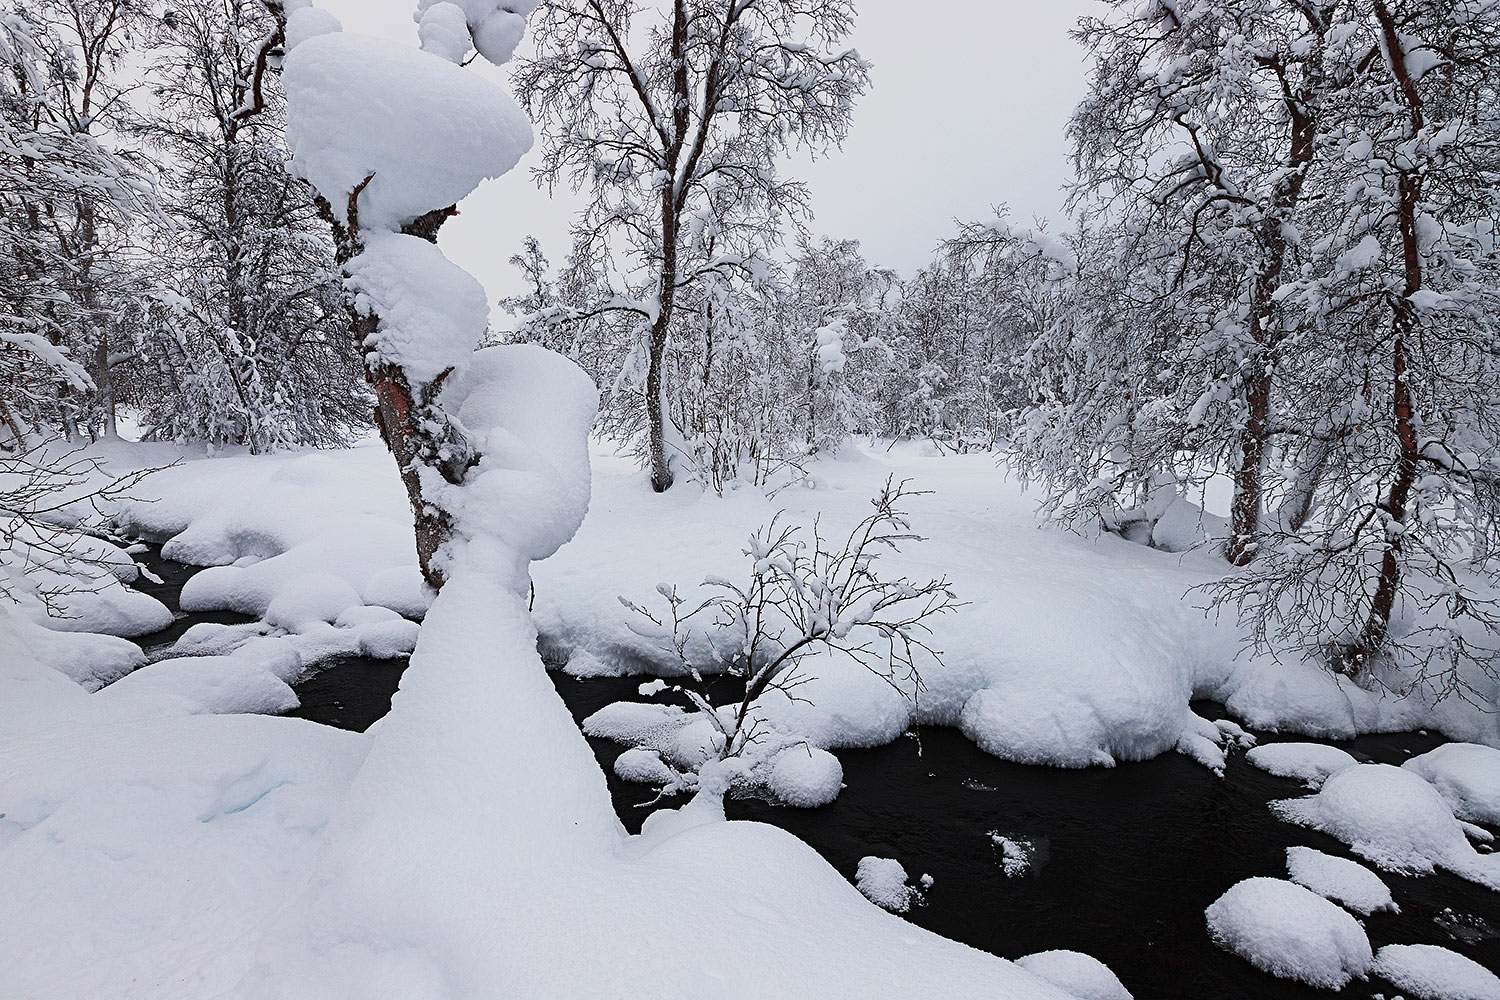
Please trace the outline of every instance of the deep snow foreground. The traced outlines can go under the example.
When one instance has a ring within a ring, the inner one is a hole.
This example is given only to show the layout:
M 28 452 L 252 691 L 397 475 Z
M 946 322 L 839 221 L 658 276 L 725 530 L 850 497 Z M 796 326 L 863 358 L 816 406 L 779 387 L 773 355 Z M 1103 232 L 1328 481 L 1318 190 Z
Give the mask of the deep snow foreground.
M 879 911 L 803 843 L 767 825 L 725 822 L 713 796 L 656 816 L 639 838 L 623 834 L 593 756 L 546 678 L 525 604 L 525 563 L 561 545 L 589 502 L 584 436 L 591 419 L 590 391 L 575 368 L 532 347 L 481 353 L 452 403 L 492 443 L 475 484 L 483 502 L 460 522 L 475 534 L 457 550 L 448 588 L 432 607 L 390 715 L 365 736 L 286 719 L 209 715 L 164 684 L 127 699 L 91 693 L 54 668 L 92 656 L 130 657 L 124 641 L 52 632 L 5 610 L 0 705 L 0 915 L 11 960 L 0 965 L 0 995 L 79 997 L 453 997 L 633 995 L 646 983 L 654 996 L 969 996 L 1065 998 L 1071 995 L 1014 965 L 938 937 Z M 394 473 L 367 449 L 342 454 L 195 462 L 167 473 L 180 488 L 128 512 L 138 526 L 183 537 L 180 546 L 227 565 L 201 587 L 254 612 L 316 604 L 324 617 L 345 618 L 395 575 L 377 543 L 366 558 L 333 527 L 380 529 L 384 513 L 399 516 L 401 497 L 381 484 Z M 497 509 L 534 529 L 500 536 L 483 529 Z M 252 690 L 237 703 L 232 689 L 209 712 L 265 708 Z M 236 677 L 231 658 L 202 663 Z

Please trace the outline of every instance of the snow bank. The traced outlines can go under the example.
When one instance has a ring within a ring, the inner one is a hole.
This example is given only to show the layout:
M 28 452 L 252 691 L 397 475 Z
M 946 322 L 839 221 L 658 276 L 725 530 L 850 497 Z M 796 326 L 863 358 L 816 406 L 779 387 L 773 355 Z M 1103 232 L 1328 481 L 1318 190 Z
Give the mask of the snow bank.
M 1477 963 L 1448 949 L 1432 945 L 1392 945 L 1380 948 L 1371 971 L 1422 1000 L 1500 1000 L 1500 978 Z
M 1239 882 L 1205 910 L 1210 933 L 1216 945 L 1245 959 L 1269 974 L 1328 989 L 1341 989 L 1353 979 L 1366 977 L 1372 961 L 1371 947 L 1361 926 L 1344 910 L 1307 889 L 1279 879 L 1256 877 Z
M 1330 834 L 1350 845 L 1353 851 L 1382 868 L 1400 872 L 1429 872 L 1439 866 L 1493 889 L 1500 890 L 1500 856 L 1478 854 L 1466 838 L 1464 829 L 1435 789 L 1411 770 L 1380 764 L 1369 764 L 1343 769 L 1329 778 L 1315 795 L 1271 803 L 1274 812 L 1283 819 Z
M 1378 911 L 1400 912 L 1387 885 L 1375 874 L 1357 863 L 1303 846 L 1287 847 L 1287 867 L 1290 880 L 1364 917 Z
M 802 704 L 771 691 L 753 709 L 782 742 L 799 740 L 827 749 L 889 742 L 917 722 L 957 726 L 990 753 L 1019 762 L 1071 766 L 1105 765 L 1179 750 L 1214 768 L 1223 767 L 1226 734 L 1189 710 L 1193 698 L 1224 700 L 1235 715 L 1258 727 L 1340 739 L 1370 731 L 1434 728 L 1463 739 L 1500 744 L 1500 715 L 1450 699 L 1437 707 L 1386 693 L 1366 691 L 1310 661 L 1282 662 L 1245 655 L 1231 618 L 1207 618 L 1186 593 L 1223 572 L 1223 562 L 1207 550 L 1171 555 L 1105 535 L 1094 539 L 1037 527 L 1034 505 L 987 455 L 924 458 L 902 447 L 861 454 L 859 461 L 821 460 L 810 470 L 815 489 L 786 489 L 771 502 L 747 489 L 721 497 L 681 489 L 657 497 L 643 488 L 635 465 L 602 446 L 595 451 L 595 503 L 575 542 L 532 570 L 537 583 L 536 615 L 547 651 L 580 675 L 645 672 L 669 677 L 679 670 L 675 651 L 643 630 L 616 598 L 651 602 L 658 582 L 674 582 L 689 605 L 707 595 L 697 584 L 709 575 L 734 577 L 744 567 L 744 539 L 783 508 L 789 520 L 806 526 L 819 516 L 824 531 L 835 535 L 866 513 L 869 497 L 890 474 L 932 494 L 911 501 L 912 524 L 925 540 L 882 558 L 888 572 L 922 579 L 947 573 L 966 607 L 933 623 L 932 645 L 943 651 L 943 664 L 922 664 L 923 691 L 897 689 L 839 657 L 808 658 Z M 1349 762 L 1336 751 L 1311 750 L 1329 759 L 1312 775 Z M 700 633 L 688 649 L 702 666 L 711 663 Z M 1262 761 L 1294 751 L 1267 750 Z
M 1500 824 L 1500 750 L 1482 745 L 1456 743 L 1445 745 L 1406 761 L 1403 766 L 1429 781 L 1449 805 L 1458 819 L 1475 823 Z
M 287 54 L 282 79 L 288 102 L 288 142 L 293 154 L 293 168 L 327 198 L 340 221 L 346 221 L 350 194 L 369 178 L 358 200 L 361 228 L 392 230 L 426 212 L 456 204 L 485 180 L 508 172 L 532 146 L 531 124 L 505 90 L 441 57 L 401 43 L 339 32 L 306 37 Z
M 1091 956 L 1070 950 L 1053 950 L 1025 956 L 1015 961 L 1017 965 L 1062 988 L 1081 1000 L 1133 1000 L 1132 995 L 1106 965 Z

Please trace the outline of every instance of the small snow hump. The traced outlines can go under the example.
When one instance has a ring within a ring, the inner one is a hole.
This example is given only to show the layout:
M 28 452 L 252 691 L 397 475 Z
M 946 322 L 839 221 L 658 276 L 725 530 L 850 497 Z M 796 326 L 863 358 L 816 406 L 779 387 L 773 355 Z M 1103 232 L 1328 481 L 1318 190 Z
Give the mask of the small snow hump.
M 896 913 L 903 913 L 909 910 L 912 904 L 921 901 L 921 892 L 908 885 L 908 874 L 902 865 L 893 859 L 866 856 L 859 861 L 856 876 L 856 887 L 867 899 L 886 910 Z
M 1092 956 L 1071 950 L 1052 950 L 1025 956 L 1016 960 L 1015 964 L 1067 991 L 1081 1000 L 1133 1000 L 1133 996 L 1107 966 Z
M 1284 880 L 1256 876 L 1237 883 L 1205 910 L 1210 935 L 1217 946 L 1245 959 L 1263 971 L 1317 987 L 1338 990 L 1355 978 L 1365 978 L 1374 956 L 1363 928 L 1349 913 L 1306 888 Z

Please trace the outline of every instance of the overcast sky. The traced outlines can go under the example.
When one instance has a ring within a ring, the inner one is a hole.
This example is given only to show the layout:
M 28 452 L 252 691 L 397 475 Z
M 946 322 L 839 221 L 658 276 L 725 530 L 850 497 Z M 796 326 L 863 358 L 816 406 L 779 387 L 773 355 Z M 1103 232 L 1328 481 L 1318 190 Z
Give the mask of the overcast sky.
M 928 259 L 937 241 L 952 231 L 952 219 L 987 217 L 993 204 L 1006 203 L 1017 220 L 1060 215 L 1060 186 L 1066 175 L 1063 123 L 1083 92 L 1084 55 L 1066 34 L 1079 15 L 1095 4 L 1085 0 L 859 0 L 859 19 L 853 43 L 874 66 L 872 88 L 856 109 L 853 131 L 842 150 L 816 162 L 790 164 L 788 170 L 812 184 L 815 233 L 861 241 L 867 260 L 909 274 Z M 526 233 L 536 234 L 555 265 L 566 255 L 568 221 L 580 202 L 564 190 L 552 198 L 533 184 L 529 157 L 512 173 L 486 184 L 462 203 L 462 215 L 443 228 L 444 251 L 483 281 L 492 300 L 519 289 L 518 277 L 507 262 Z M 351 30 L 415 42 L 414 0 L 318 0 Z M 470 71 L 488 71 L 485 63 L 475 61 Z

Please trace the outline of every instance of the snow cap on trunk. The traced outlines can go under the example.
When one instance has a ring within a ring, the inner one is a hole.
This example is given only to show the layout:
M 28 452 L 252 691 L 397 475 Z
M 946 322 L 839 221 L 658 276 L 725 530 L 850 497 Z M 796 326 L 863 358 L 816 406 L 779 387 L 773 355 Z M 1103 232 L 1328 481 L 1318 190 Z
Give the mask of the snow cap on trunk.
M 325 33 L 303 40 L 287 56 L 282 77 L 288 101 L 288 142 L 293 154 L 293 169 L 317 188 L 340 221 L 347 222 L 350 195 L 364 184 L 357 201 L 360 229 L 393 229 L 430 211 L 454 205 L 485 180 L 507 173 L 532 146 L 530 121 L 504 90 L 442 57 L 394 42 L 346 33 Z

